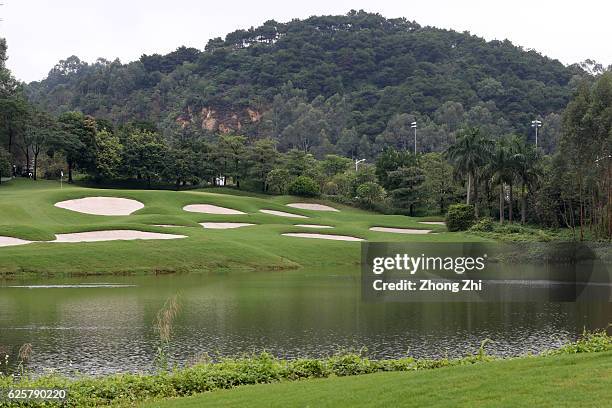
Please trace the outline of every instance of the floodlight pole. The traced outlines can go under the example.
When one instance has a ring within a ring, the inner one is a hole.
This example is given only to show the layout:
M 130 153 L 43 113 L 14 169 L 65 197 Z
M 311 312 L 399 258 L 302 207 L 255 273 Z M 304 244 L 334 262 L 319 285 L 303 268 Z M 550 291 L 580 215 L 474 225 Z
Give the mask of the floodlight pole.
M 531 122 L 531 125 L 534 129 L 535 127 L 535 146 L 537 150 L 538 144 L 538 127 L 539 129 L 542 125 L 542 123 L 541 121 L 536 119 Z
M 365 159 L 360 159 L 362 160 L 355 159 L 355 172 L 358 172 L 358 165 L 363 162 L 365 162 Z
M 415 121 L 411 123 L 411 128 L 415 129 L 414 130 L 414 153 L 416 156 L 417 152 L 417 122 Z

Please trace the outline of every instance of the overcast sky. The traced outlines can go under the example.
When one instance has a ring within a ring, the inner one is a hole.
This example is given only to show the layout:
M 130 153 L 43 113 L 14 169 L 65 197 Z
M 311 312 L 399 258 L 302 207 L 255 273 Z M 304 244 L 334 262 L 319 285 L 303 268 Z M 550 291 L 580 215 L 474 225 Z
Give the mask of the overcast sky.
M 513 43 L 537 50 L 566 64 L 577 62 L 590 58 L 607 65 L 612 64 L 612 25 L 608 21 L 612 13 L 612 4 L 609 0 L 597 1 L 532 1 L 429 0 L 413 1 L 359 0 L 345 1 L 325 0 L 289 1 L 241 0 L 221 1 L 176 0 L 172 1 L 150 0 L 0 0 L 5 5 L 0 8 L 0 36 L 6 37 L 9 45 L 9 67 L 21 81 L 41 80 L 59 60 L 74 54 L 89 62 L 101 57 L 112 60 L 118 57 L 123 62 L 134 60 L 144 53 L 168 53 L 182 44 L 202 49 L 210 38 L 222 36 L 237 29 L 259 25 L 269 19 L 285 22 L 293 18 L 303 18 L 313 15 L 344 14 L 352 8 L 381 13 L 385 17 L 405 17 L 421 24 L 470 32 L 488 39 L 510 39 Z

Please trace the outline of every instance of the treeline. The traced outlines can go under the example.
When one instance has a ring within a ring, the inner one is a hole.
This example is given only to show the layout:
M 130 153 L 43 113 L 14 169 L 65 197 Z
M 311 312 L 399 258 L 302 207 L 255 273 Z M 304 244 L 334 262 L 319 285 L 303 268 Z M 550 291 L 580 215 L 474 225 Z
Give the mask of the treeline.
M 599 76 L 596 81 L 583 83 L 564 112 L 559 151 L 549 156 L 523 136 L 509 134 L 497 139 L 480 126 L 458 128 L 455 142 L 442 151 L 415 155 L 411 147 L 398 149 L 389 143 L 374 161 L 363 162 L 331 153 L 319 159 L 304 149 L 279 150 L 277 141 L 271 138 L 251 140 L 241 135 L 219 135 L 214 139 L 186 137 L 182 132 L 167 140 L 151 123 L 133 122 L 116 128 L 111 122 L 75 112 L 68 112 L 56 117 L 24 105 L 21 125 L 15 127 L 9 150 L 0 148 L 5 174 L 13 163 L 15 172 L 36 179 L 41 171 L 45 178 L 58 178 L 63 170 L 71 183 L 74 171 L 97 183 L 111 183 L 120 180 L 132 180 L 147 185 L 172 184 L 176 188 L 224 185 L 272 194 L 289 194 L 314 197 L 322 195 L 336 201 L 384 212 L 412 215 L 444 214 L 450 204 L 464 201 L 471 208 L 475 219 L 492 216 L 502 224 L 516 221 L 554 228 L 571 228 L 578 239 L 612 237 L 612 113 L 612 71 Z M 19 106 L 24 101 L 16 97 L 13 106 Z
M 417 121 L 420 135 L 419 148 L 422 153 L 443 150 L 453 143 L 457 130 L 465 126 L 478 126 L 495 138 L 509 133 L 528 134 L 530 121 L 536 117 L 543 118 L 541 146 L 548 153 L 553 151 L 561 129 L 560 114 L 580 80 L 588 74 L 578 66 L 566 67 L 533 51 L 527 51 L 506 41 L 487 41 L 469 34 L 423 26 L 405 19 L 387 19 L 377 14 L 353 11 L 343 16 L 322 16 L 282 23 L 270 20 L 260 27 L 237 31 L 209 41 L 204 50 L 182 47 L 167 55 L 143 55 L 140 60 L 128 63 L 100 60 L 90 65 L 74 56 L 60 62 L 44 80 L 27 85 L 28 98 L 56 116 L 72 110 L 111 121 L 116 127 L 137 120 L 154 123 L 165 138 L 180 132 L 212 141 L 220 134 L 240 134 L 250 140 L 274 138 L 280 151 L 303 149 L 320 158 L 330 154 L 373 159 L 388 145 L 402 150 L 412 121 Z
M 476 128 L 463 130 L 457 140 L 445 153 L 455 172 L 460 173 L 465 181 L 466 204 L 474 207 L 475 218 L 485 215 L 498 217 L 500 225 L 506 220 L 511 224 L 516 217 L 518 203 L 521 223 L 530 222 L 545 226 L 570 228 L 582 240 L 587 235 L 596 238 L 612 238 L 612 70 L 599 76 L 595 82 L 583 82 L 563 113 L 562 132 L 558 152 L 553 155 L 545 155 L 532 144 L 527 144 L 523 137 L 509 136 L 494 140 Z
M 612 140 L 612 73 L 604 72 L 593 78 L 577 67 L 566 68 L 533 52 L 526 52 L 507 43 L 487 42 L 467 34 L 421 27 L 405 20 L 387 20 L 377 15 L 360 12 L 338 17 L 319 17 L 283 24 L 268 22 L 261 28 L 237 32 L 210 42 L 204 52 L 182 48 L 167 56 L 150 56 L 124 66 L 118 62 L 89 65 L 72 58 L 56 67 L 45 81 L 23 88 L 5 67 L 6 43 L 0 40 L 0 175 L 57 178 L 63 170 L 70 182 L 75 171 L 96 183 L 136 180 L 146 186 L 163 183 L 180 188 L 222 184 L 274 194 L 323 195 L 331 199 L 380 211 L 416 215 L 445 213 L 449 204 L 465 201 L 477 218 L 492 217 L 503 223 L 533 223 L 554 228 L 569 227 L 579 237 L 612 237 Z M 243 126 L 227 127 L 209 106 L 246 108 L 250 119 Z M 528 127 L 534 112 L 546 114 L 536 150 Z M 413 121 L 417 122 L 417 155 L 413 151 Z

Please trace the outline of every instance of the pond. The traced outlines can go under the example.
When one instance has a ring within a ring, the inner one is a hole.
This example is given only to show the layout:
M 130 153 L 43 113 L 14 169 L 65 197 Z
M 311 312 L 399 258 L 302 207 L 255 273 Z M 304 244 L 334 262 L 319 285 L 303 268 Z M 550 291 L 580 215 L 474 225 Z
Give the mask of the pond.
M 483 339 L 492 339 L 487 350 L 493 354 L 506 356 L 543 351 L 575 338 L 584 329 L 604 328 L 612 319 L 612 303 L 368 303 L 361 300 L 360 275 L 352 269 L 186 274 L 155 276 L 64 278 L 0 281 L 0 355 L 9 354 L 9 362 L 16 362 L 19 347 L 26 342 L 32 345 L 31 370 L 38 372 L 53 370 L 66 374 L 78 372 L 89 374 L 151 370 L 158 342 L 153 326 L 156 314 L 168 298 L 178 294 L 180 311 L 173 328 L 171 360 L 180 365 L 193 361 L 204 354 L 235 356 L 242 353 L 265 350 L 284 358 L 325 356 L 339 351 L 367 349 L 367 353 L 374 358 L 395 358 L 409 354 L 416 357 L 460 356 L 476 350 Z

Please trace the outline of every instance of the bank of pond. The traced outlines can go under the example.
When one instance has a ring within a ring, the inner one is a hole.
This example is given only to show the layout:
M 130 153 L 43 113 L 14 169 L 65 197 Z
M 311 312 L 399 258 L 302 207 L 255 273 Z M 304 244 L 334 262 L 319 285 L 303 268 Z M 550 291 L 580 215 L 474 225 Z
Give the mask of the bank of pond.
M 409 372 L 488 363 L 499 360 L 486 353 L 487 340 L 484 340 L 476 353 L 458 359 L 415 359 L 411 357 L 383 360 L 373 360 L 359 353 L 346 353 L 318 359 L 307 359 L 283 360 L 264 353 L 214 361 L 204 358 L 189 367 L 170 369 L 161 366 L 154 374 L 125 374 L 109 376 L 68 378 L 58 375 L 48 375 L 31 378 L 26 371 L 17 376 L 0 376 L 0 388 L 42 388 L 67 390 L 67 397 L 62 405 L 71 407 L 98 406 L 112 404 L 133 404 L 155 398 L 182 397 L 216 390 L 233 388 L 245 385 L 297 381 L 308 379 L 341 377 L 386 372 Z M 560 355 L 576 355 L 586 353 L 600 353 L 601 358 L 610 360 L 612 348 L 612 337 L 602 330 L 593 332 L 586 332 L 576 341 L 537 356 L 525 356 L 511 360 L 552 359 Z M 27 402 L 20 402 L 14 406 L 36 406 Z M 9 402 L 0 402 L 0 406 L 6 407 L 13 406 Z

